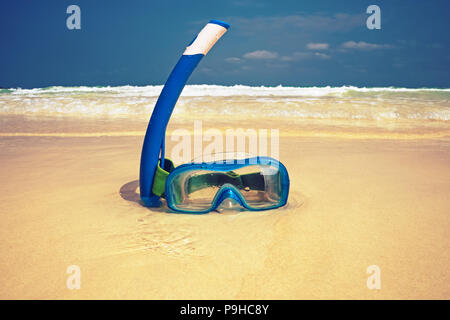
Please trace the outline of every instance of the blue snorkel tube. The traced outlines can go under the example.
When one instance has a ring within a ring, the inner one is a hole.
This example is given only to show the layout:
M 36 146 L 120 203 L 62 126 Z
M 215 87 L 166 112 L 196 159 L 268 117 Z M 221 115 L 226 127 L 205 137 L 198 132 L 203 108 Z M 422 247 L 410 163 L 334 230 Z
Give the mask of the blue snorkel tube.
M 161 159 L 160 165 L 164 168 L 165 134 L 167 125 L 176 103 L 189 77 L 200 61 L 227 30 L 230 24 L 216 20 L 211 20 L 200 32 L 186 49 L 174 68 L 165 84 L 157 101 L 148 125 L 142 149 L 140 167 L 140 197 L 144 205 L 148 207 L 158 207 L 161 205 L 160 196 L 154 194 L 152 191 L 153 182 L 159 159 Z

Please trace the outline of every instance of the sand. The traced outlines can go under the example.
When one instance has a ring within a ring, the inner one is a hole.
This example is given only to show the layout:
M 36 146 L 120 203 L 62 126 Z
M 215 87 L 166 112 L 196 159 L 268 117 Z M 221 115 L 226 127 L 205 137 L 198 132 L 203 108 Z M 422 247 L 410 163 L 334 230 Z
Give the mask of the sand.
M 266 212 L 245 212 L 228 211 L 197 216 L 168 213 L 166 208 L 150 209 L 141 206 L 136 192 L 143 125 L 135 130 L 138 134 L 95 135 L 0 135 L 0 220 L 0 299 L 112 299 L 116 298 L 179 299 L 444 299 L 450 298 L 450 199 L 450 144 L 448 139 L 420 139 L 345 137 L 312 137 L 290 134 L 280 135 L 280 158 L 289 171 L 292 186 L 287 207 Z M 77 264 L 81 271 L 81 289 L 68 290 L 66 268 Z M 381 271 L 381 289 L 369 290 L 366 284 L 369 265 L 378 265 Z

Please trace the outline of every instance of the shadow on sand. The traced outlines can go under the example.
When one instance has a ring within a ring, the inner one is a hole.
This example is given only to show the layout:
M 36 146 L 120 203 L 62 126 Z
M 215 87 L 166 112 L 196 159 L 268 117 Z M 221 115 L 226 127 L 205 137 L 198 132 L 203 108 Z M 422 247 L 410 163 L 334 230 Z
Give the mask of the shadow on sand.
M 139 186 L 139 180 L 134 180 L 125 184 L 120 188 L 119 193 L 121 197 L 125 200 L 139 204 L 142 208 L 145 208 L 152 211 L 158 212 L 162 212 L 167 213 L 168 211 L 164 204 L 160 207 L 156 208 L 148 208 L 144 206 L 142 200 L 141 202 L 140 196 L 137 190 Z

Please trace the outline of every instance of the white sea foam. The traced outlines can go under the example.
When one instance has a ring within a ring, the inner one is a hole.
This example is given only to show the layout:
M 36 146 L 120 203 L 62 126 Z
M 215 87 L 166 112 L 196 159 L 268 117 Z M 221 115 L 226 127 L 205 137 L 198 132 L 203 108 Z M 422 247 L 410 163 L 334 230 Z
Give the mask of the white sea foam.
M 186 97 L 217 96 L 288 96 L 311 97 L 336 96 L 342 96 L 349 93 L 371 93 L 375 94 L 386 93 L 437 93 L 450 94 L 450 89 L 422 88 L 413 89 L 411 88 L 400 88 L 388 87 L 370 88 L 349 86 L 335 87 L 291 87 L 278 85 L 274 87 L 264 86 L 252 86 L 238 85 L 230 86 L 208 85 L 187 85 L 184 89 L 182 95 Z M 19 88 L 15 89 L 4 89 L 4 94 L 21 95 L 52 94 L 72 94 L 95 93 L 112 94 L 120 96 L 144 96 L 149 97 L 158 96 L 162 89 L 163 85 L 135 86 L 128 86 L 106 87 L 88 87 L 84 86 L 76 87 L 66 87 L 56 86 L 44 88 L 24 89 Z
M 253 87 L 241 85 L 229 86 L 207 85 L 190 85 L 185 88 L 174 112 L 178 117 L 199 117 L 242 116 L 246 118 L 271 118 L 275 117 L 290 119 L 330 119 L 371 120 L 378 121 L 390 120 L 450 121 L 450 89 L 438 89 L 426 88 L 420 89 L 398 88 L 359 88 L 350 86 L 340 87 Z M 82 117 L 123 117 L 147 120 L 153 109 L 163 86 L 121 86 L 119 87 L 55 87 L 28 89 L 0 89 L 0 115 L 71 116 Z

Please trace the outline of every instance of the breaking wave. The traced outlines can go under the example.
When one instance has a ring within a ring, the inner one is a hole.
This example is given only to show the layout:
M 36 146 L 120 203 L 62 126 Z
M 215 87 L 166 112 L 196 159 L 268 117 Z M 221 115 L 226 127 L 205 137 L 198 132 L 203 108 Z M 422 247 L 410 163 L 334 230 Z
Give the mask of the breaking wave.
M 390 87 L 384 88 L 360 88 L 351 86 L 337 87 L 286 87 L 282 86 L 270 87 L 255 87 L 240 85 L 229 86 L 209 85 L 187 85 L 184 90 L 174 112 L 180 117 L 215 117 L 223 115 L 227 117 L 242 116 L 253 118 L 322 119 L 370 120 L 378 121 L 389 120 L 450 121 L 450 89 L 424 88 L 415 89 Z M 80 87 L 63 87 L 57 86 L 29 89 L 0 89 L 0 115 L 14 115 L 88 117 L 122 117 L 147 120 L 162 89 L 161 85 L 154 86 Z

